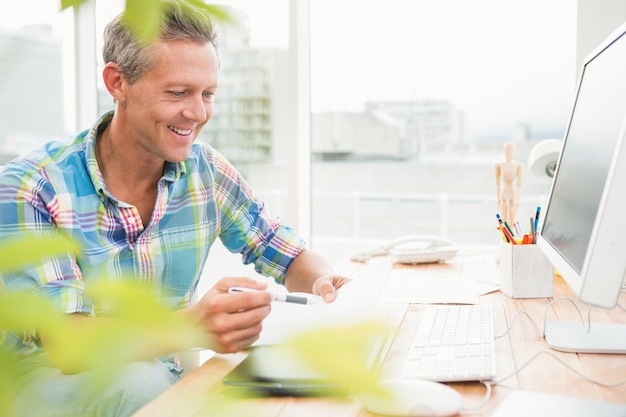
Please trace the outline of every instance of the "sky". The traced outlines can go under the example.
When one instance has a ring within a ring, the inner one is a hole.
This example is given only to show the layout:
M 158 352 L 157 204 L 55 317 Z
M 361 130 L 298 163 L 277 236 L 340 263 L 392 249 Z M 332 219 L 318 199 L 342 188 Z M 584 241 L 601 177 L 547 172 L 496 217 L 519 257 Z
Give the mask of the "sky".
M 313 93 L 321 93 L 312 107 L 322 109 L 359 108 L 359 103 L 369 100 L 383 100 L 387 98 L 447 100 L 466 114 L 466 127 L 470 133 L 495 129 L 508 129 L 526 120 L 538 127 L 566 122 L 575 85 L 575 39 L 576 3 L 568 0 L 432 0 L 313 0 L 312 5 L 312 21 L 324 22 L 316 26 L 312 22 L 312 55 Z M 324 59 L 314 59 L 323 55 Z
M 492 132 L 512 131 L 518 123 L 529 123 L 534 130 L 563 129 L 568 117 L 576 81 L 575 40 L 576 2 L 568 0 L 388 0 L 311 0 L 311 105 L 313 111 L 360 111 L 366 101 L 391 100 L 447 100 L 464 113 L 466 130 L 470 136 L 488 135 Z M 270 46 L 287 48 L 288 43 L 288 0 L 222 0 L 218 3 L 244 8 L 249 13 L 252 45 L 258 47 Z M 57 36 L 71 37 L 71 14 L 66 12 L 59 17 L 60 0 L 22 0 L 11 2 L 15 12 L 0 14 L 0 27 L 18 27 L 28 22 L 46 22 L 54 25 Z M 103 0 L 97 3 L 98 16 L 107 21 L 123 4 L 123 0 Z M 73 65 L 68 57 L 66 66 Z
M 526 124 L 539 135 L 554 132 L 559 139 L 567 122 L 576 85 L 576 2 L 568 0 L 386 0 L 310 0 L 311 22 L 311 105 L 313 111 L 360 111 L 366 101 L 391 100 L 447 100 L 463 113 L 467 135 L 473 137 L 509 134 L 520 124 Z M 251 38 L 254 45 L 287 47 L 288 31 L 288 0 L 241 0 L 224 2 L 246 8 L 250 15 Z

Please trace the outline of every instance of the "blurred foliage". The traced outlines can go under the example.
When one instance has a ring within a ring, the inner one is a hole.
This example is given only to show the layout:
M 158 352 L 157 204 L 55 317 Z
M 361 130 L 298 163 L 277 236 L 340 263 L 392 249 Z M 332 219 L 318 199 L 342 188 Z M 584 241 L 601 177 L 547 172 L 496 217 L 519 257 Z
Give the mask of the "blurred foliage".
M 201 333 L 191 326 L 183 317 L 164 305 L 151 292 L 132 284 L 132 280 L 97 285 L 89 288 L 89 296 L 96 301 L 115 300 L 116 320 L 105 320 L 95 329 L 85 329 L 80 338 L 70 337 L 72 330 L 69 317 L 58 312 L 51 300 L 31 292 L 7 292 L 1 278 L 2 273 L 18 271 L 54 256 L 80 252 L 79 245 L 61 234 L 47 235 L 22 234 L 18 236 L 4 237 L 0 240 L 0 368 L 0 416 L 11 416 L 13 387 L 19 375 L 18 358 L 2 344 L 8 331 L 21 333 L 42 331 L 51 336 L 64 361 L 71 361 L 94 370 L 93 386 L 86 387 L 85 395 L 94 394 L 115 376 L 120 365 L 129 360 L 132 352 L 143 348 L 147 344 L 179 340 L 178 345 L 197 346 L 202 344 L 198 338 Z M 369 360 L 363 346 L 368 346 L 372 333 L 381 329 L 378 323 L 368 322 L 342 328 L 321 329 L 296 336 L 281 347 L 293 350 L 307 363 L 356 392 L 377 393 L 377 380 L 373 370 L 366 365 Z M 156 37 L 163 4 L 160 0 L 126 0 L 125 17 L 143 41 L 152 41 Z M 227 7 L 206 4 L 201 0 L 180 0 L 190 6 L 206 10 L 218 21 L 233 23 Z M 89 0 L 60 0 L 61 10 L 71 7 L 77 7 Z M 226 407 L 237 406 L 231 402 Z
M 127 23 L 134 28 L 140 41 L 149 42 L 155 38 L 158 32 L 159 26 L 158 26 L 163 10 L 163 1 L 159 0 L 125 0 L 124 17 Z M 180 0 L 184 5 L 192 8 L 196 8 L 205 11 L 209 13 L 215 21 L 228 22 L 233 23 L 228 7 L 208 4 L 201 0 Z M 78 7 L 82 4 L 90 0 L 60 0 L 61 10 L 71 7 Z
M 0 337 L 6 332 L 46 332 L 60 355 L 55 356 L 63 363 L 72 363 L 83 369 L 90 369 L 93 374 L 92 384 L 84 387 L 84 392 L 75 394 L 83 396 L 97 395 L 116 375 L 121 365 L 133 359 L 133 353 L 156 345 L 169 346 L 174 339 L 177 346 L 202 346 L 202 332 L 192 326 L 185 318 L 159 301 L 152 293 L 128 280 L 115 283 L 104 282 L 89 287 L 89 295 L 96 304 L 114 301 L 116 314 L 113 320 L 102 320 L 98 326 L 81 328 L 81 337 L 76 338 L 69 316 L 59 313 L 49 298 L 29 292 L 0 292 Z M 305 363 L 355 393 L 379 394 L 376 370 L 368 365 L 373 334 L 380 334 L 386 330 L 379 322 L 366 321 L 359 324 L 316 329 L 296 335 L 279 347 L 296 355 Z M 14 270 L 56 255 L 79 251 L 79 246 L 60 235 L 24 235 L 0 240 L 0 271 Z M 14 384 L 19 375 L 18 358 L 0 345 L 0 416 L 12 416 L 11 396 Z M 222 411 L 235 412 L 243 403 L 227 400 L 220 403 L 212 403 L 212 407 L 219 405 Z M 242 392 L 243 396 L 257 396 L 256 392 Z
M 0 343 L 5 341 L 6 332 L 11 331 L 22 333 L 31 331 L 35 329 L 52 329 L 64 327 L 63 321 L 50 301 L 38 295 L 24 292 L 8 293 L 5 289 L 0 275 L 0 322 Z M 48 236 L 29 234 L 22 234 L 3 238 L 0 242 L 0 273 L 14 272 L 50 257 L 76 251 L 77 246 L 61 235 L 54 235 Z M 12 416 L 12 389 L 19 374 L 17 358 L 4 345 L 0 344 L 0 367 L 3 371 L 0 375 L 0 416 Z
M 5 340 L 6 332 L 37 334 L 45 331 L 55 348 L 56 358 L 65 363 L 72 363 L 83 369 L 94 370 L 93 386 L 85 387 L 85 395 L 95 393 L 115 376 L 120 365 L 132 359 L 133 353 L 145 348 L 147 344 L 169 346 L 174 339 L 177 346 L 199 346 L 201 333 L 188 322 L 184 317 L 163 304 L 149 291 L 136 285 L 130 279 L 114 283 L 105 282 L 90 287 L 89 296 L 97 303 L 105 301 L 115 303 L 116 314 L 114 319 L 100 321 L 97 326 L 81 328 L 81 337 L 76 337 L 69 316 L 57 311 L 52 301 L 42 295 L 24 291 L 12 292 L 0 291 L 0 343 Z M 0 272 L 17 271 L 34 263 L 40 262 L 51 256 L 78 252 L 79 246 L 60 234 L 46 235 L 24 234 L 20 236 L 4 237 L 0 242 Z M 10 416 L 12 411 L 12 389 L 19 375 L 18 357 L 5 346 L 0 347 L 0 416 Z
M 18 237 L 3 237 L 0 241 L 0 370 L 0 416 L 12 416 L 12 388 L 18 376 L 17 358 L 2 345 L 7 331 L 20 333 L 44 331 L 54 337 L 54 342 L 66 361 L 71 360 L 98 371 L 100 378 L 94 378 L 93 390 L 113 377 L 118 367 L 129 356 L 129 343 L 137 341 L 137 349 L 141 348 L 141 337 L 158 335 L 162 340 L 177 339 L 191 347 L 198 343 L 196 331 L 179 314 L 174 314 L 148 292 L 123 281 L 114 285 L 110 283 L 91 288 L 89 295 L 95 299 L 104 297 L 115 299 L 118 315 L 115 321 L 107 325 L 103 325 L 79 338 L 67 337 L 72 332 L 68 317 L 57 312 L 51 300 L 29 292 L 7 293 L 1 278 L 2 273 L 18 271 L 53 256 L 78 252 L 80 247 L 76 243 L 60 235 L 40 236 L 23 234 Z M 124 18 L 135 30 L 141 41 L 149 42 L 156 37 L 163 8 L 162 0 L 125 0 Z M 208 4 L 201 0 L 180 0 L 184 5 L 207 11 L 217 21 L 232 22 L 227 8 Z M 78 7 L 89 0 L 49 0 L 59 2 L 61 11 L 71 7 Z
M 7 272 L 21 269 L 39 262 L 43 259 L 58 255 L 70 253 L 77 253 L 79 249 L 78 245 L 70 240 L 59 234 L 54 234 L 44 237 L 29 233 L 20 233 L 22 234 L 4 237 L 0 245 L 2 256 L 0 259 L 0 272 Z
M 360 323 L 334 327 L 322 328 L 301 333 L 286 342 L 284 348 L 290 350 L 301 358 L 304 363 L 355 393 L 367 393 L 373 395 L 378 395 L 382 394 L 378 385 L 379 376 L 371 358 L 372 346 L 380 341 L 387 329 L 382 323 L 372 320 L 367 320 Z

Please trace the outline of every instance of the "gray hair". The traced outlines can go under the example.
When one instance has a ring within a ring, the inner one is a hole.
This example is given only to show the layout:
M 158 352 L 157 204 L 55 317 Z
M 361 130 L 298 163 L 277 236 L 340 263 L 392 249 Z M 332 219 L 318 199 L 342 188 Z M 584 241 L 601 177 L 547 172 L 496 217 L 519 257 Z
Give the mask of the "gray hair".
M 121 13 L 108 24 L 104 31 L 103 59 L 105 64 L 111 62 L 118 64 L 121 72 L 129 84 L 133 83 L 155 64 L 151 51 L 153 43 L 142 42 L 125 19 L 124 13 Z M 158 34 L 156 40 L 161 41 L 187 40 L 203 45 L 210 42 L 217 49 L 217 32 L 209 14 L 207 10 L 196 7 L 184 0 L 160 0 L 154 7 L 160 7 L 162 11 L 160 19 Z

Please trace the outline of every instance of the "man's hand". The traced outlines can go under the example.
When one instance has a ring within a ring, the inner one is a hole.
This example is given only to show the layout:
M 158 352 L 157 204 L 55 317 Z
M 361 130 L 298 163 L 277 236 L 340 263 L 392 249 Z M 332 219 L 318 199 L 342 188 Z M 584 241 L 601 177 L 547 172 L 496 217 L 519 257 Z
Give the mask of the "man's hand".
M 313 294 L 320 295 L 325 302 L 333 302 L 336 298 L 336 290 L 338 289 L 346 283 L 350 281 L 348 278 L 337 275 L 324 275 L 316 280 L 313 284 L 312 289 Z
M 315 294 L 320 295 L 325 302 L 333 302 L 336 298 L 336 290 L 349 281 L 349 279 L 336 274 L 328 261 L 315 252 L 305 249 L 297 255 L 288 268 L 285 277 L 285 285 L 290 292 L 309 292 Z
M 269 293 L 264 291 L 233 293 L 228 293 L 229 287 L 247 287 L 259 290 L 266 290 L 267 284 L 248 278 L 223 278 L 193 306 L 188 310 L 192 319 L 205 333 L 207 347 L 221 353 L 235 353 L 248 347 L 259 338 L 263 320 L 270 314 L 272 297 Z

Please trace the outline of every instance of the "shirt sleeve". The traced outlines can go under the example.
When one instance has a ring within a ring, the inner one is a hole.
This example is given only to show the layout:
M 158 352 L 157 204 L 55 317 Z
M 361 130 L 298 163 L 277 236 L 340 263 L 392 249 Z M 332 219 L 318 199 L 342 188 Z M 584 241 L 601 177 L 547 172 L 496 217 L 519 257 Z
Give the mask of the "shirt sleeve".
M 7 165 L 0 174 L 0 238 L 29 233 L 43 237 L 58 232 L 55 224 L 53 212 L 58 201 L 54 190 L 46 179 L 36 168 L 23 161 Z M 4 272 L 2 278 L 9 291 L 32 291 L 49 298 L 60 312 L 93 314 L 93 304 L 86 295 L 79 267 L 73 255 L 68 254 L 45 259 L 33 259 L 33 264 L 17 271 Z
M 241 253 L 244 264 L 253 264 L 256 271 L 262 275 L 271 277 L 283 285 L 286 272 L 293 259 L 306 247 L 306 242 L 289 227 L 283 224 L 278 217 L 274 217 L 261 201 L 253 194 L 248 184 L 230 163 L 216 151 L 209 156 L 213 161 L 215 167 L 214 184 L 216 199 L 222 217 L 221 224 L 220 238 L 225 247 L 233 253 Z

